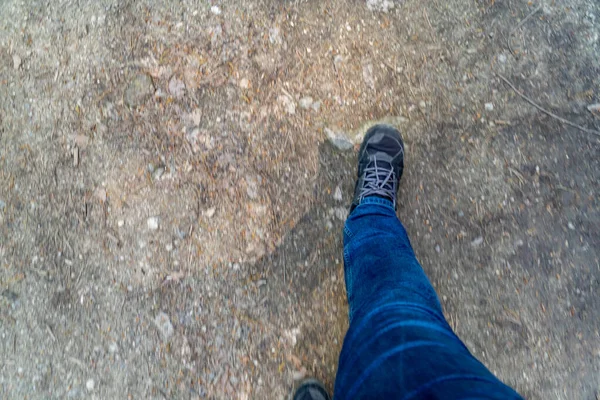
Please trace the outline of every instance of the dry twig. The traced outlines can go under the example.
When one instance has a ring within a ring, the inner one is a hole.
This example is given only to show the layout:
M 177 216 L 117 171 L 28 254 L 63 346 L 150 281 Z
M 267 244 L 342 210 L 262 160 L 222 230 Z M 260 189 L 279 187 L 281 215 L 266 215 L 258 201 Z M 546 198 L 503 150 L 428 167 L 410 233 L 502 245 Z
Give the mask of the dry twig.
M 509 34 L 509 38 L 513 33 L 521 27 L 532 17 L 539 11 L 542 9 L 543 5 L 541 2 L 533 11 L 524 18 L 511 30 Z
M 517 94 L 523 99 L 543 113 L 567 125 L 571 126 L 580 130 L 584 132 L 600 136 L 600 131 L 589 129 L 574 123 L 559 116 L 547 110 L 536 103 L 531 99 L 518 90 L 509 80 L 502 75 L 497 72 L 495 72 L 498 77 L 502 80 Z
M 512 48 L 511 43 L 511 38 L 515 31 L 522 27 L 525 23 L 539 11 L 543 8 L 543 3 L 540 3 L 534 10 L 519 22 L 509 33 L 507 39 L 507 45 L 510 52 L 515 56 L 517 56 L 516 55 Z

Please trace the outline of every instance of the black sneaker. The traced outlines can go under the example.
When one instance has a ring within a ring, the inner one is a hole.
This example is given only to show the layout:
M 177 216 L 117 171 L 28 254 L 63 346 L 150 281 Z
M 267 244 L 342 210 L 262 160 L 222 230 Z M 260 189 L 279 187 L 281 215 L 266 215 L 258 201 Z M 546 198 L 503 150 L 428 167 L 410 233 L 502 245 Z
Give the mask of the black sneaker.
M 293 396 L 293 400 L 331 400 L 331 398 L 322 384 L 318 381 L 314 379 L 308 379 L 303 382 L 300 385 Z
M 387 125 L 375 125 L 368 130 L 359 151 L 358 158 L 358 177 L 355 188 L 354 198 L 350 209 L 350 213 L 367 197 L 376 196 L 390 200 L 396 209 L 396 196 L 404 165 L 404 146 L 399 130 Z

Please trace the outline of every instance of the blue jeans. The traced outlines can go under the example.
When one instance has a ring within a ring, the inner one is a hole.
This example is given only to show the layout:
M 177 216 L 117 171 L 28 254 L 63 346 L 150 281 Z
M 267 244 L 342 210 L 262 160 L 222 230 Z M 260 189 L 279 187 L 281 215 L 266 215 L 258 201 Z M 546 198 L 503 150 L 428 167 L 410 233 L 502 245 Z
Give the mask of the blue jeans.
M 483 364 L 473 357 L 445 320 L 437 295 L 416 258 L 405 230 L 398 218 L 390 201 L 375 196 L 363 200 L 347 219 L 344 231 L 344 260 L 350 324 L 340 356 L 334 394 L 336 400 L 351 399 L 522 399 L 515 391 L 498 380 Z

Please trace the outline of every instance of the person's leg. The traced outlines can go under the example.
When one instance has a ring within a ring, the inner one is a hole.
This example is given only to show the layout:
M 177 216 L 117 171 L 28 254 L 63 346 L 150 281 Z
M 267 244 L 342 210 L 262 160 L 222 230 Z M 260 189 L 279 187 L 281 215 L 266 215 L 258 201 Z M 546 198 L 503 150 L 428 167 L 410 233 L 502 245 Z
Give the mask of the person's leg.
M 344 268 L 349 307 L 350 326 L 345 338 L 339 362 L 334 395 L 335 400 L 370 398 L 377 399 L 444 398 L 490 398 L 497 399 L 520 398 L 518 394 L 495 378 L 467 349 L 454 333 L 444 318 L 438 298 L 416 258 L 405 230 L 395 214 L 396 189 L 403 169 L 403 145 L 398 132 L 388 127 L 374 127 L 367 134 L 359 155 L 359 177 L 352 210 L 344 229 Z

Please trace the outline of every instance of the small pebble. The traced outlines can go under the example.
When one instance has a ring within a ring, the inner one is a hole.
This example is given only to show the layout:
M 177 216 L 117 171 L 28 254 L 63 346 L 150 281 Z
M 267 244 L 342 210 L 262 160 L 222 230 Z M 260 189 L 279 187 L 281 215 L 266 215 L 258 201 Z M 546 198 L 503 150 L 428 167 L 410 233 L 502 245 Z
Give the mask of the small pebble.
M 476 238 L 471 242 L 471 245 L 474 247 L 480 246 L 483 242 L 484 240 L 482 236 L 480 236 Z
M 340 187 L 338 186 L 337 186 L 334 192 L 333 198 L 335 198 L 333 199 L 340 202 L 343 201 L 343 195 Z
M 503 54 L 500 54 L 498 57 L 498 61 L 503 64 L 506 63 L 507 59 L 507 56 Z
M 314 112 L 319 112 L 321 106 L 321 102 L 319 101 L 317 101 L 312 104 L 312 108 Z
M 332 210 L 334 210 L 333 213 L 335 215 L 337 219 L 341 221 L 345 221 L 347 217 L 348 213 L 348 210 L 344 207 L 337 207 Z
M 256 179 L 252 177 L 246 177 L 247 186 L 246 190 L 249 198 L 254 200 L 258 198 L 259 195 L 258 192 L 259 187 Z
M 304 109 L 307 109 L 311 107 L 313 103 L 314 102 L 312 97 L 308 96 L 306 96 L 299 100 L 299 106 Z
M 160 180 L 160 179 L 163 175 L 165 171 L 165 168 L 163 167 L 159 167 L 155 169 L 154 170 L 151 174 L 153 182 L 154 181 Z
M 305 378 L 307 373 L 307 372 L 306 368 L 302 367 L 300 370 L 296 371 L 293 372 L 292 376 L 294 381 L 299 381 Z
M 159 221 L 158 217 L 149 217 L 147 221 L 147 226 L 149 230 L 157 230 L 159 227 Z
M 367 8 L 371 11 L 377 12 L 381 12 L 386 13 L 393 9 L 395 5 L 394 1 L 390 0 L 367 0 L 366 3 Z
M 269 30 L 269 40 L 271 44 L 281 44 L 282 42 L 281 35 L 280 37 L 280 32 L 279 28 L 275 27 L 270 29 Z
M 73 387 L 73 388 L 69 390 L 66 394 L 66 398 L 71 399 L 77 398 L 81 398 L 81 389 L 78 387 Z
M 154 322 L 161 334 L 163 340 L 167 341 L 174 333 L 174 328 L 172 324 L 168 315 L 164 312 L 160 312 L 155 316 Z
M 95 386 L 95 381 L 93 379 L 89 379 L 86 383 L 86 387 L 89 392 L 93 391 Z
M 573 223 L 572 222 L 568 222 L 568 228 L 571 230 L 575 230 L 575 227 Z
M 195 108 L 189 115 L 189 117 L 192 122 L 194 126 L 199 126 L 202 120 L 202 110 L 198 109 L 200 108 Z
M 239 87 L 243 89 L 248 89 L 250 87 L 250 83 L 248 79 L 246 78 L 242 78 L 239 82 Z
M 293 115 L 296 111 L 296 104 L 294 100 L 288 96 L 286 95 L 282 95 L 278 97 L 278 100 L 282 105 L 286 113 Z
M 345 134 L 335 132 L 329 128 L 325 128 L 324 130 L 327 137 L 330 143 L 335 147 L 340 150 L 344 151 L 352 149 L 354 146 L 352 142 L 347 138 Z
M 114 354 L 114 353 L 118 352 L 118 347 L 117 343 L 113 342 L 112 341 L 109 345 L 108 349 L 110 353 Z
M 367 62 L 363 64 L 363 78 L 364 82 L 369 89 L 375 90 L 375 84 L 376 82 L 374 74 L 373 66 L 372 64 Z
M 441 248 L 439 244 L 438 243 L 435 247 L 436 252 L 439 253 L 441 252 Z
M 170 94 L 177 98 L 180 98 L 184 96 L 185 92 L 185 86 L 184 82 L 178 79 L 175 76 L 170 79 L 168 86 L 168 89 Z
M 124 225 L 124 220 L 118 220 L 117 224 L 119 228 L 120 227 L 123 227 Z
M 494 106 L 493 103 L 486 103 L 485 106 L 486 111 L 492 111 L 494 110 Z
M 215 207 L 212 207 L 205 211 L 205 215 L 207 218 L 211 218 L 215 215 L 216 209 Z
M 13 67 L 16 71 L 17 70 L 20 68 L 22 61 L 21 57 L 17 55 L 13 55 Z
M 221 8 L 215 5 L 211 7 L 211 13 L 215 15 L 221 15 L 222 11 L 221 12 Z

